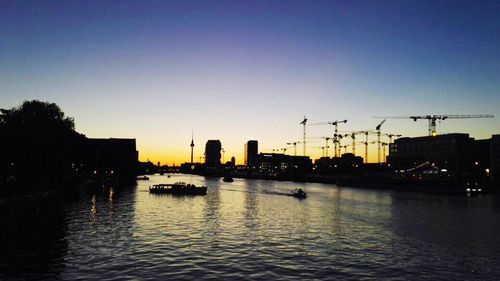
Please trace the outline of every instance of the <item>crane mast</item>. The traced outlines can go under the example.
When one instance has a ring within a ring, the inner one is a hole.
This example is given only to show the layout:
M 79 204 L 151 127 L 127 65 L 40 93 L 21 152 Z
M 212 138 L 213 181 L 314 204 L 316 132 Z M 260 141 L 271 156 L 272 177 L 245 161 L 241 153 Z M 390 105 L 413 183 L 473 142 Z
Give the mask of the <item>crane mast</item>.
M 340 153 L 340 146 L 338 150 L 339 152 L 338 154 L 337 149 L 337 147 L 339 142 L 338 137 L 339 137 L 338 132 L 338 124 L 345 123 L 347 123 L 347 119 L 343 120 L 337 120 L 332 122 L 328 122 L 328 124 L 333 125 L 335 129 L 334 130 L 334 134 L 332 142 L 334 143 L 334 149 L 335 157 L 338 157 Z
M 303 126 L 303 156 L 306 156 L 306 127 L 307 119 L 305 115 L 304 118 L 302 122 L 300 124 L 304 125 Z
M 362 131 L 358 131 L 356 132 L 351 132 L 351 133 L 347 135 L 350 136 L 352 140 L 352 153 L 355 157 L 356 153 L 355 155 L 356 152 L 355 150 L 356 144 L 356 135 L 358 134 L 365 133 Z
M 385 123 L 386 119 L 383 119 L 376 127 L 377 136 L 378 152 L 378 162 L 380 165 L 381 161 L 381 130 L 381 126 Z
M 328 147 L 329 149 L 328 141 L 332 138 L 328 137 L 323 137 L 325 140 L 326 153 L 326 157 L 328 157 Z
M 338 125 L 342 123 L 347 123 L 347 119 L 343 120 L 339 120 L 326 122 L 314 123 L 308 125 L 333 125 L 334 127 L 334 134 L 332 138 L 330 138 L 332 141 L 334 145 L 334 157 L 338 157 L 340 153 L 340 140 L 342 137 L 342 136 L 338 134 Z

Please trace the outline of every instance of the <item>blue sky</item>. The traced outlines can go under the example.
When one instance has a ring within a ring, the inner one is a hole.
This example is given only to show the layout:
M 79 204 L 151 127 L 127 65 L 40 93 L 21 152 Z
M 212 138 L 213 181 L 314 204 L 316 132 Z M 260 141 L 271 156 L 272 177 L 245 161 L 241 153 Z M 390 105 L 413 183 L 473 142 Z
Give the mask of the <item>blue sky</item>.
M 202 156 L 206 139 L 220 139 L 226 152 L 226 160 L 234 155 L 240 164 L 243 159 L 243 145 L 246 140 L 258 139 L 262 150 L 285 147 L 286 142 L 301 140 L 302 128 L 299 124 L 305 114 L 311 122 L 350 120 L 340 129 L 347 131 L 373 129 L 379 121 L 372 116 L 435 114 L 495 114 L 495 119 L 447 120 L 438 125 L 438 133 L 464 132 L 478 139 L 500 133 L 500 71 L 500 3 L 493 1 L 0 1 L 0 108 L 10 108 L 31 99 L 55 102 L 69 115 L 75 117 L 77 130 L 91 137 L 136 137 L 141 158 L 170 163 L 188 161 L 191 130 L 195 133 L 195 156 Z M 427 121 L 388 120 L 382 128 L 384 132 L 414 136 L 427 135 Z M 310 126 L 307 134 L 312 137 L 330 136 L 333 132 L 330 126 Z M 314 157 L 321 156 L 321 143 L 310 143 L 309 153 Z M 369 161 L 377 160 L 374 153 Z M 356 151 L 362 154 L 361 144 Z

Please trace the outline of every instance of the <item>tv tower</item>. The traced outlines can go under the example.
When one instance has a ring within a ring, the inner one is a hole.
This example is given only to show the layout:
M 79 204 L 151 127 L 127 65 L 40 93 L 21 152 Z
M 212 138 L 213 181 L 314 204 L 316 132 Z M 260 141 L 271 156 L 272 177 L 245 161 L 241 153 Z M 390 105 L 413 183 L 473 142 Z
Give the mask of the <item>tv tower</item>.
M 193 130 L 192 133 L 192 140 L 190 145 L 191 149 L 191 164 L 193 164 L 193 151 L 195 144 L 194 146 L 194 141 Z

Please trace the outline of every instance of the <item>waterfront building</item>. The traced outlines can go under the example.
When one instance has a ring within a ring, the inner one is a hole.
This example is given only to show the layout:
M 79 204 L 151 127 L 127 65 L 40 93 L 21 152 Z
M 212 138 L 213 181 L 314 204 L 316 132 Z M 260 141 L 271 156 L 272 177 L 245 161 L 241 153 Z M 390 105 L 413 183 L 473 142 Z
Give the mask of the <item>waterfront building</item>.
M 245 142 L 244 151 L 244 163 L 248 168 L 255 169 L 259 166 L 258 145 L 258 141 L 256 140 L 249 140 L 246 144 Z
M 181 173 L 192 174 L 204 174 L 205 170 L 205 164 L 201 163 L 193 163 L 185 162 L 180 165 L 179 169 Z
M 316 160 L 315 164 L 316 168 L 316 173 L 325 174 L 351 174 L 358 173 L 364 166 L 363 162 L 363 158 L 355 155 L 351 153 L 345 153 L 340 157 L 331 157 L 333 158 L 326 157 L 322 157 Z
M 499 184 L 500 180 L 500 134 L 496 134 L 498 135 L 493 135 L 490 141 L 490 176 L 491 180 Z
M 293 156 L 277 153 L 259 153 L 259 167 L 260 173 L 267 176 L 276 177 L 282 176 L 287 177 L 292 177 L 303 176 L 304 174 L 312 171 L 312 163 L 311 159 L 307 156 Z
M 484 139 L 480 140 L 475 140 L 474 143 L 474 160 L 473 158 L 474 165 L 474 169 L 477 173 L 481 173 L 485 175 L 486 177 L 486 171 L 491 168 L 490 167 L 490 145 L 491 139 Z
M 425 162 L 430 162 L 452 174 L 462 174 L 471 172 L 473 163 L 474 153 L 474 139 L 470 138 L 468 134 L 456 133 L 434 136 L 428 136 L 411 138 L 407 137 L 397 139 L 389 147 L 388 163 L 394 168 L 399 169 L 409 169 L 417 166 Z
M 123 139 L 111 138 L 107 139 L 89 138 L 87 141 L 87 162 L 87 169 L 95 171 L 96 174 L 114 174 L 123 180 L 135 180 L 138 164 L 138 152 L 136 149 L 136 139 Z
M 208 140 L 206 144 L 205 151 L 205 164 L 207 169 L 213 169 L 217 170 L 220 168 L 221 164 L 221 148 L 222 148 L 220 140 Z
M 263 153 L 259 154 L 260 164 L 259 168 L 261 173 L 266 175 L 270 175 L 274 176 L 287 170 L 289 166 L 287 159 L 287 155 L 283 154 L 275 153 Z

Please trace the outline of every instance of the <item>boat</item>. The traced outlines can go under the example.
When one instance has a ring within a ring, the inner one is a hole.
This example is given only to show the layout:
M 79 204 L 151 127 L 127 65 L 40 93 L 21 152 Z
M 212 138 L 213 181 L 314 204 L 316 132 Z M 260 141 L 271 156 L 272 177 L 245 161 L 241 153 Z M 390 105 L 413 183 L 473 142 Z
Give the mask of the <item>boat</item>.
M 300 188 L 299 189 L 295 189 L 295 191 L 294 191 L 289 195 L 294 197 L 296 198 L 303 199 L 307 198 L 307 194 Z
M 135 179 L 139 180 L 149 180 L 149 177 L 148 177 L 144 175 L 145 176 L 140 176 Z
M 224 182 L 233 182 L 234 181 L 232 177 L 230 175 L 226 175 L 223 179 Z
M 149 192 L 153 194 L 161 194 L 184 195 L 207 195 L 207 187 L 203 186 L 198 187 L 193 184 L 187 184 L 183 182 L 177 182 L 172 184 L 156 184 L 149 187 Z

